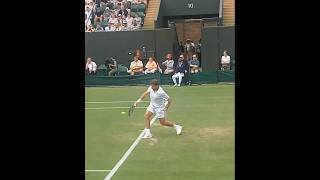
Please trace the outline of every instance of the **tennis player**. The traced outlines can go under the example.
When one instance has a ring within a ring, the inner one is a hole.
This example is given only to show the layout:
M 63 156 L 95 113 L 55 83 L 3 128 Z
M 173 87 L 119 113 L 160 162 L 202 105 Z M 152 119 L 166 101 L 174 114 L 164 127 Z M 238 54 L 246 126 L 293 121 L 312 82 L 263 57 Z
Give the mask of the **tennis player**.
M 156 115 L 162 125 L 171 127 L 175 128 L 177 135 L 181 134 L 182 130 L 182 126 L 173 123 L 169 121 L 165 118 L 165 114 L 169 107 L 170 107 L 172 100 L 167 94 L 159 85 L 158 81 L 154 78 L 150 83 L 149 87 L 134 104 L 133 106 L 136 107 L 138 103 L 142 101 L 149 93 L 150 95 L 150 104 L 147 109 L 144 115 L 145 122 L 145 126 L 144 133 L 142 137 L 144 139 L 153 137 L 150 131 L 150 126 L 151 116 Z

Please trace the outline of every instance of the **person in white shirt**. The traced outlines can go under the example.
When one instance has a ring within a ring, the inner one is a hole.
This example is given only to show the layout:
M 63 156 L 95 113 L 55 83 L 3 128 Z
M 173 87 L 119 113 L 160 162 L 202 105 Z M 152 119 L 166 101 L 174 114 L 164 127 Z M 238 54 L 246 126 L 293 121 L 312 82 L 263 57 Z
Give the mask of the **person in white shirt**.
M 113 24 L 109 23 L 107 27 L 106 26 L 105 31 L 114 31 L 115 30 L 115 26 L 114 28 Z
M 224 54 L 221 58 L 221 70 L 223 70 L 223 71 L 227 69 L 230 69 L 230 56 L 227 54 L 227 50 L 224 50 Z
M 132 18 L 130 14 L 128 14 L 128 16 L 126 18 L 127 26 L 130 27 L 132 26 L 133 20 L 133 16 Z
M 136 15 L 136 17 L 134 18 L 136 21 L 138 28 L 142 27 L 141 26 L 141 24 L 142 20 L 140 16 Z
M 116 16 L 115 18 L 115 14 L 112 14 L 110 18 L 109 17 L 109 22 L 107 23 L 116 24 L 118 22 Z
M 150 83 L 149 87 L 140 97 L 134 104 L 133 106 L 136 107 L 138 103 L 142 101 L 149 93 L 150 97 L 150 103 L 144 115 L 145 124 L 145 128 L 142 137 L 144 139 L 153 137 L 150 131 L 150 124 L 151 118 L 154 114 L 159 120 L 161 124 L 165 126 L 172 127 L 176 130 L 176 135 L 180 135 L 182 131 L 182 126 L 176 124 L 169 121 L 165 118 L 165 115 L 172 102 L 172 100 L 164 90 L 160 87 L 159 82 L 155 79 L 153 79 Z
M 166 68 L 164 72 L 164 74 L 169 74 L 174 72 L 174 62 L 172 58 L 172 54 L 167 54 L 166 59 L 166 61 L 162 62 L 162 66 L 163 64 Z
M 132 61 L 130 65 L 130 69 L 126 72 L 130 73 L 130 75 L 134 75 L 143 73 L 143 64 L 141 60 L 139 60 L 137 56 L 134 56 L 134 61 Z
M 135 19 L 134 19 L 132 24 L 129 28 L 133 30 L 138 30 L 139 28 L 139 27 Z
M 90 19 L 92 18 L 91 10 L 89 6 L 86 6 L 85 11 L 86 17 Z
M 91 57 L 87 58 L 86 68 L 85 66 L 86 70 L 90 73 L 88 74 L 95 75 L 96 74 L 97 66 L 95 62 L 93 61 Z

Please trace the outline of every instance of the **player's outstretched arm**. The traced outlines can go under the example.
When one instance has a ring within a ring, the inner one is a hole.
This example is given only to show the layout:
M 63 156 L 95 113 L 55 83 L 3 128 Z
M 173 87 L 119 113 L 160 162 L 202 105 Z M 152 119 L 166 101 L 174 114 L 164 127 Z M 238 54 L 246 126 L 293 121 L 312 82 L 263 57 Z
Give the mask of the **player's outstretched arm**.
M 140 97 L 134 104 L 134 107 L 136 107 L 138 103 L 142 101 L 148 94 L 148 91 L 145 91 Z

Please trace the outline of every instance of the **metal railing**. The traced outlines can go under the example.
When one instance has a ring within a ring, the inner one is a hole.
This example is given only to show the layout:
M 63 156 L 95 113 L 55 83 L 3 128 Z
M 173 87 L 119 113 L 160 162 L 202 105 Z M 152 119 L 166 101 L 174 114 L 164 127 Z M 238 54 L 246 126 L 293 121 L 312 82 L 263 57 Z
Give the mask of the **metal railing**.
M 219 9 L 219 16 L 218 25 L 221 26 L 223 25 L 223 0 L 220 0 Z

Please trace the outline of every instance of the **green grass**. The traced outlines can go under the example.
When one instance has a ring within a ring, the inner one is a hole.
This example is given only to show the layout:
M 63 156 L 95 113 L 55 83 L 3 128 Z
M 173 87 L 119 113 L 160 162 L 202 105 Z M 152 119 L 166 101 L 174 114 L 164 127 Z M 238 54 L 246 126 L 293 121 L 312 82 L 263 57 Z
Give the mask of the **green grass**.
M 114 180 L 227 180 L 235 180 L 234 169 L 234 85 L 204 85 L 206 86 L 168 87 L 162 87 L 173 100 L 172 105 L 167 113 L 167 118 L 172 121 L 180 123 L 184 128 L 180 136 L 176 135 L 174 129 L 160 126 L 157 119 L 152 126 L 151 131 L 154 137 L 152 139 L 142 140 L 124 163 L 112 178 Z M 135 109 L 133 116 L 122 115 L 120 111 L 127 111 L 127 109 L 86 109 L 86 145 L 85 149 L 86 153 L 86 159 L 85 163 L 86 169 L 111 169 L 128 149 L 144 127 L 143 116 L 145 109 Z M 86 102 L 135 101 L 147 87 L 137 86 L 138 87 L 90 88 L 86 88 Z M 86 103 L 86 107 L 128 107 L 132 103 L 112 103 L 108 104 Z M 102 180 L 109 172 L 85 172 L 86 180 Z M 140 103 L 139 106 L 147 106 L 149 103 Z

